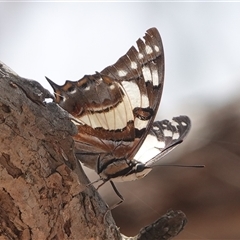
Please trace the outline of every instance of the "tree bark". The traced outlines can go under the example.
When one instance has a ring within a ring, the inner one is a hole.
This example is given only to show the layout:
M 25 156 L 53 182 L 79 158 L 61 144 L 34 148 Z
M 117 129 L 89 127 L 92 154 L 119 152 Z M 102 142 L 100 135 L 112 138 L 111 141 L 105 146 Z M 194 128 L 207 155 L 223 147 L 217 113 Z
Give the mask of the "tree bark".
M 139 234 L 133 238 L 122 236 L 111 215 L 110 211 L 106 214 L 108 208 L 92 185 L 86 186 L 89 182 L 74 154 L 74 143 L 72 136 L 76 133 L 77 129 L 70 119 L 67 113 L 54 103 L 44 103 L 44 99 L 54 97 L 36 81 L 20 77 L 5 65 L 0 62 L 0 166 L 0 239 L 7 239 L 105 239 L 169 239 L 178 234 L 183 228 L 186 222 L 186 216 L 181 212 L 170 212 L 148 227 L 141 230 Z M 146 238 L 146 234 L 150 233 L 155 234 L 150 238 Z M 160 229 L 164 229 L 165 233 L 161 233 Z

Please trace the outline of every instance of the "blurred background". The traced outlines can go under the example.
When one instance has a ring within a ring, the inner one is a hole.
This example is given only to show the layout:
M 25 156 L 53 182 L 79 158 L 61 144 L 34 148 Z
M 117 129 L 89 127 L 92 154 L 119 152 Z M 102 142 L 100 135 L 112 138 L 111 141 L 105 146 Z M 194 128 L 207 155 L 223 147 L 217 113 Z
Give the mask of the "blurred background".
M 117 184 L 118 188 L 126 201 L 112 212 L 117 224 L 125 235 L 135 235 L 141 228 L 155 220 L 170 209 L 181 210 L 187 215 L 188 223 L 185 229 L 176 239 L 240 239 L 240 81 L 240 3 L 211 3 L 207 2 L 183 3 L 178 2 L 124 3 L 51 2 L 0 2 L 0 60 L 6 64 L 21 76 L 39 81 L 46 88 L 52 91 L 44 77 L 47 76 L 60 85 L 67 80 L 78 80 L 84 75 L 100 71 L 117 60 L 151 27 L 157 27 L 163 39 L 166 65 L 165 84 L 161 103 L 157 118 L 159 120 L 183 114 L 188 115 L 192 120 L 192 129 L 185 142 L 170 154 L 163 159 L 163 163 L 206 164 L 204 169 L 164 167 L 157 167 L 145 178 L 139 181 Z M 110 206 L 118 201 L 110 185 L 107 184 L 100 189 L 100 193 Z M 88 171 L 91 180 L 97 177 L 92 171 Z

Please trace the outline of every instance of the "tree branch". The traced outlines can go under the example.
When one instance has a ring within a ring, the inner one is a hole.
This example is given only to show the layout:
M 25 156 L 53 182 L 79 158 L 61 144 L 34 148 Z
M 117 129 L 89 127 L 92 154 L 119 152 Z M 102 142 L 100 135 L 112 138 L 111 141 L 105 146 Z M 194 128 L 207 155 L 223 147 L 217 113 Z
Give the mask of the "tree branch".
M 74 142 L 72 137 L 77 131 L 76 127 L 70 120 L 67 113 L 54 103 L 44 103 L 45 98 L 52 98 L 53 96 L 37 82 L 20 77 L 5 65 L 0 62 L 0 142 L 0 235 L 4 239 L 120 239 L 132 239 L 121 235 L 111 215 L 106 213 L 108 208 L 95 189 L 91 186 L 86 187 L 88 180 L 74 154 Z M 170 239 L 177 231 L 171 233 L 170 229 L 176 229 L 176 226 L 181 226 L 177 232 L 182 230 L 185 223 L 185 215 L 174 212 L 166 214 L 158 221 L 141 231 L 136 239 L 162 239 L 160 232 L 164 229 L 166 237 L 165 239 Z M 153 238 L 146 237 L 150 233 L 157 237 Z M 165 231 L 167 227 L 169 232 L 167 236 Z M 157 236 L 154 231 L 159 233 Z

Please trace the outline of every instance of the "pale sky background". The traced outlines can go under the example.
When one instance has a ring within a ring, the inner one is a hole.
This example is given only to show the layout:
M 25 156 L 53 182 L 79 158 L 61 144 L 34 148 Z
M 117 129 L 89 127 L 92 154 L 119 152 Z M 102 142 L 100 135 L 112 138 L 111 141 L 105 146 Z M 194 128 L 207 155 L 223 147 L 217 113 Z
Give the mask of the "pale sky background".
M 60 2 L 56 3 L 32 2 L 0 2 L 0 59 L 21 76 L 39 81 L 45 87 L 52 91 L 44 76 L 47 76 L 58 84 L 62 84 L 67 80 L 78 80 L 86 74 L 92 74 L 96 71 L 100 71 L 109 65 L 114 63 L 135 43 L 138 38 L 143 36 L 149 27 L 157 27 L 162 37 L 165 51 L 166 70 L 164 90 L 159 112 L 159 118 L 168 118 L 182 114 L 186 114 L 193 118 L 200 118 L 209 109 L 214 109 L 226 103 L 239 94 L 240 86 L 240 3 L 203 3 L 199 2 L 191 3 L 176 2 L 114 3 Z

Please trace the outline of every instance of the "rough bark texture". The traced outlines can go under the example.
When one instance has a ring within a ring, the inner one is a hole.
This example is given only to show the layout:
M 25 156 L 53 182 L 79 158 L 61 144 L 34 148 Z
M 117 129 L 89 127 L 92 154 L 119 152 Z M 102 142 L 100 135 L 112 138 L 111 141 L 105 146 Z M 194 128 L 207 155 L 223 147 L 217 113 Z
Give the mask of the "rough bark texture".
M 115 239 L 130 239 L 126 237 L 122 237 L 112 217 L 110 212 L 106 214 L 108 208 L 95 189 L 91 186 L 86 187 L 88 180 L 75 156 L 73 151 L 74 143 L 72 137 L 76 132 L 76 128 L 69 118 L 67 113 L 53 103 L 43 104 L 44 98 L 49 98 L 53 96 L 37 82 L 32 80 L 28 80 L 20 77 L 5 65 L 0 63 L 0 166 L 0 239 Z M 186 222 L 186 216 L 180 212 L 172 212 L 162 217 L 161 224 L 153 224 L 141 231 L 138 236 L 131 239 L 170 239 L 181 231 Z M 160 234 L 153 233 L 152 238 L 144 237 L 152 231 L 156 231 Z M 165 229 L 162 234 L 157 229 Z

